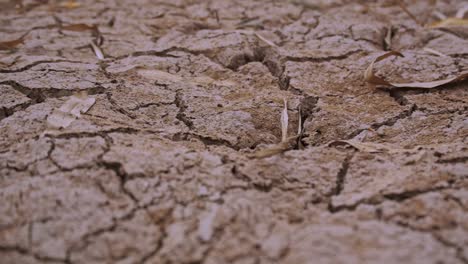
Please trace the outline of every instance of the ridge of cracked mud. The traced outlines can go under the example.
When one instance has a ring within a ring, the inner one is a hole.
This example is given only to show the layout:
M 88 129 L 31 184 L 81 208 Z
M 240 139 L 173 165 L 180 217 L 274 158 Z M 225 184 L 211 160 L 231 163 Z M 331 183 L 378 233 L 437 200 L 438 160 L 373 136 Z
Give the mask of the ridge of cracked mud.
M 430 90 L 376 89 L 363 82 L 362 74 L 374 57 L 389 49 L 402 51 L 406 57 L 379 62 L 377 73 L 393 81 L 442 79 L 468 69 L 467 28 L 444 30 L 422 28 L 390 1 L 374 1 L 364 4 L 353 1 L 220 1 L 81 1 L 79 7 L 50 9 L 50 5 L 24 1 L 22 13 L 0 1 L 0 43 L 24 37 L 24 43 L 10 50 L 0 50 L 0 233 L 0 258 L 7 263 L 309 263 L 404 263 L 468 263 L 468 84 L 464 82 Z M 67 128 L 56 131 L 47 130 L 46 117 L 71 95 L 83 90 L 97 99 L 95 105 Z M 304 149 L 291 150 L 265 159 L 250 159 L 250 153 L 281 141 L 280 117 L 284 98 L 288 100 L 289 135 L 296 134 L 299 114 L 302 119 Z M 370 153 L 328 144 L 334 140 L 351 140 L 390 144 L 401 151 Z M 56 26 L 60 23 L 97 25 L 104 41 L 101 47 L 106 59 L 98 60 L 88 44 L 96 38 L 91 31 L 71 32 Z M 438 1 L 434 9 L 451 17 L 463 5 L 461 0 Z M 429 11 L 429 5 L 415 1 L 409 7 L 417 16 Z M 442 52 L 446 58 L 423 52 L 424 47 Z M 392 33 L 391 47 L 384 40 L 389 29 Z

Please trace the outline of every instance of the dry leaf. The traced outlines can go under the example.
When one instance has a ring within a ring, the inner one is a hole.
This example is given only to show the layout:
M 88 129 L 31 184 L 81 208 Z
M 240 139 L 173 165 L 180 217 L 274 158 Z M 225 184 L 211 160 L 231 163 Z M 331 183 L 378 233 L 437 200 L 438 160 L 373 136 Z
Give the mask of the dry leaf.
M 293 149 L 295 144 L 296 144 L 297 137 L 295 136 L 287 139 L 286 140 L 279 143 L 257 151 L 251 155 L 249 156 L 252 158 L 258 158 L 258 159 L 270 157 L 284 152 L 288 150 Z
M 0 50 L 8 50 L 16 48 L 16 46 L 17 46 L 24 43 L 24 39 L 25 35 L 24 35 L 19 38 L 15 40 L 8 41 L 2 42 L 0 42 Z
M 51 115 L 48 116 L 47 121 L 48 126 L 56 129 L 68 127 L 74 120 L 80 117 L 82 113 L 86 113 L 95 103 L 95 98 L 89 97 L 85 94 L 78 94 L 72 96 L 59 108 L 54 110 Z
M 468 26 L 468 19 L 467 19 L 452 17 L 453 18 L 448 18 L 431 24 L 430 26 L 429 24 L 429 28 L 444 28 L 449 27 L 464 26 Z
M 288 118 L 287 105 L 287 101 L 288 100 L 284 99 L 284 107 L 281 116 L 281 120 L 282 136 L 282 140 L 280 141 L 284 142 L 287 140 L 288 122 L 289 122 Z
M 61 26 L 62 31 L 63 30 L 70 31 L 74 31 L 78 32 L 90 30 L 92 31 L 96 31 L 98 30 L 97 25 L 90 25 L 81 23 L 79 24 L 72 24 L 64 26 Z
M 429 27 L 430 28 L 440 28 L 451 27 L 464 26 L 468 26 L 468 19 L 464 19 L 465 13 L 468 12 L 468 5 L 465 5 L 465 6 L 458 10 L 455 16 L 456 17 L 452 17 L 448 18 L 443 14 L 437 11 L 436 10 L 433 14 L 438 17 L 440 21 L 432 23 Z
M 76 8 L 81 6 L 81 4 L 75 1 L 65 1 L 67 2 L 63 2 L 58 5 L 61 7 L 71 9 Z
M 367 82 L 375 84 L 388 85 L 389 85 L 389 83 L 383 79 L 375 75 L 374 76 L 373 70 L 374 64 L 391 56 L 396 56 L 405 57 L 399 52 L 395 51 L 391 51 L 379 56 L 373 60 L 366 70 L 364 74 L 364 78 Z
M 384 54 L 380 56 L 373 60 L 366 70 L 364 75 L 364 79 L 371 84 L 388 86 L 392 87 L 405 88 L 421 88 L 426 89 L 435 88 L 443 85 L 460 81 L 468 77 L 468 71 L 464 71 L 457 76 L 442 80 L 426 82 L 397 83 L 393 83 L 389 82 L 382 78 L 375 75 L 373 71 L 374 64 L 379 61 L 383 60 L 391 56 L 399 56 L 404 57 L 401 53 L 395 51 L 391 51 Z
M 104 56 L 102 51 L 94 42 L 90 42 L 92 43 L 90 44 L 93 50 L 96 55 L 96 56 L 99 60 L 103 60 L 104 58 Z

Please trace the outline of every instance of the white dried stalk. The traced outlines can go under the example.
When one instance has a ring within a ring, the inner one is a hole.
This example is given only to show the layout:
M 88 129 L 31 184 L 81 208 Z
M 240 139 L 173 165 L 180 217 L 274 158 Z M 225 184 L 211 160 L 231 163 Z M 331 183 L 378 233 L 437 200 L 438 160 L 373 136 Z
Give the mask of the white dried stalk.
M 298 110 L 298 130 L 297 135 L 300 136 L 302 132 L 302 119 L 301 112 L 301 108 L 299 105 Z
M 282 134 L 282 138 L 281 142 L 286 142 L 287 140 L 288 122 L 287 102 L 287 101 L 288 100 L 284 99 L 284 108 L 281 115 L 281 120 Z
M 466 12 L 468 12 L 468 4 L 466 5 L 457 11 L 456 15 L 454 16 L 457 18 L 463 19 L 465 15 Z
M 275 47 L 279 47 L 276 44 L 262 36 L 256 32 L 254 32 L 254 35 L 261 40 L 270 46 Z
M 102 50 L 93 42 L 91 42 L 91 46 L 96 55 L 96 56 L 99 60 L 103 60 L 104 58 L 104 56 Z
M 435 11 L 434 10 L 433 15 L 439 19 L 440 20 L 448 19 L 447 18 L 447 16 L 439 11 Z

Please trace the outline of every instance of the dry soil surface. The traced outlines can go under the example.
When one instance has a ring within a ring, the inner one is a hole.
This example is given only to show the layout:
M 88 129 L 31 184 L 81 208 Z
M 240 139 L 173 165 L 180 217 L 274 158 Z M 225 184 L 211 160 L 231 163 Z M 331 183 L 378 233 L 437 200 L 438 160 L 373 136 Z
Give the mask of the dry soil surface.
M 393 1 L 302 0 L 292 1 L 169 0 L 165 1 L 25 1 L 21 4 L 0 1 L 0 202 L 0 263 L 419 263 L 468 263 L 468 85 L 467 81 L 432 89 L 379 89 L 363 81 L 363 73 L 372 60 L 390 49 L 404 53 L 404 58 L 390 58 L 376 64 L 376 73 L 393 81 L 432 81 L 454 76 L 468 69 L 468 27 L 433 29 L 420 26 Z M 80 90 L 97 100 L 90 110 L 61 130 L 48 128 L 47 117 Z M 290 137 L 297 133 L 299 113 L 304 127 L 300 144 L 293 142 L 289 150 L 262 159 L 251 156 L 281 141 L 280 117 L 284 98 L 288 100 Z M 451 17 L 467 3 L 462 0 L 439 0 L 434 7 L 427 1 L 405 1 L 409 11 L 419 20 L 431 23 L 439 19 L 431 11 Z M 380 149 L 356 148 L 336 140 L 371 143 Z M 89 44 L 95 41 L 105 57 L 100 61 Z M 446 56 L 427 52 L 428 47 Z

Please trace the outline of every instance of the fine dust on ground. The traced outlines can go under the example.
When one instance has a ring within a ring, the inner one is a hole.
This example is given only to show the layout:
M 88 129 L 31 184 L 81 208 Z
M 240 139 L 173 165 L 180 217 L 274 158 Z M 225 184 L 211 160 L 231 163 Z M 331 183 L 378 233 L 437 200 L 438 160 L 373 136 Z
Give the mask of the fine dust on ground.
M 385 263 L 468 263 L 468 81 L 431 89 L 380 89 L 366 83 L 362 75 L 370 63 L 378 56 L 392 49 L 405 55 L 376 63 L 375 73 L 393 82 L 428 81 L 450 78 L 468 69 L 468 27 L 430 28 L 419 25 L 409 14 L 429 24 L 439 21 L 440 13 L 452 18 L 467 2 L 462 0 L 403 1 L 409 13 L 394 1 L 303 0 L 279 1 L 185 0 L 133 1 L 0 1 L 0 263 Z M 46 120 L 80 90 L 96 100 L 93 106 L 63 129 L 51 129 Z M 257 160 L 251 154 L 280 142 L 283 99 L 288 100 L 289 136 L 297 134 L 299 113 L 304 123 L 300 143 L 281 153 Z

